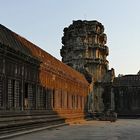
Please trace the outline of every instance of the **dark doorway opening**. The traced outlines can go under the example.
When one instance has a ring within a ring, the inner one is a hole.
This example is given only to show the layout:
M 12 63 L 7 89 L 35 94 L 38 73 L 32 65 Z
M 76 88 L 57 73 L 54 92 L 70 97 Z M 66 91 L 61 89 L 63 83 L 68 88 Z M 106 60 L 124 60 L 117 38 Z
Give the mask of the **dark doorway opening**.
M 24 97 L 24 109 L 28 109 L 28 83 L 25 83 L 25 89 L 24 87 L 25 91 L 24 94 L 25 92 Z
M 15 80 L 12 80 L 12 98 L 13 96 L 12 100 L 13 108 L 15 108 L 15 103 L 16 105 L 15 101 L 16 103 L 15 92 Z

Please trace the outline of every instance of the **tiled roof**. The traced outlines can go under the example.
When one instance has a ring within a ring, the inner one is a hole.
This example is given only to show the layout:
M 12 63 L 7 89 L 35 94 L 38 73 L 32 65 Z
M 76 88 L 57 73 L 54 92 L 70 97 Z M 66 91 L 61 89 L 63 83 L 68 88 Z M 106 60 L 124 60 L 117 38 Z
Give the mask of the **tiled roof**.
M 24 46 L 24 44 L 22 42 L 22 37 L 21 37 L 7 28 L 0 24 L 0 43 L 8 46 L 13 48 L 18 51 L 22 51 L 22 53 L 29 55 L 31 55 L 31 53 L 29 49 L 27 48 L 29 47 Z M 16 39 L 17 38 L 19 39 Z
M 13 48 L 14 49 L 18 51 L 20 51 L 25 54 L 28 55 L 38 58 L 42 63 L 43 66 L 45 67 L 49 67 L 53 69 L 54 69 L 60 73 L 62 73 L 67 76 L 73 78 L 71 79 L 76 79 L 81 82 L 87 84 L 88 84 L 84 76 L 75 70 L 63 63 L 54 57 L 37 46 L 26 39 L 22 37 L 14 32 L 10 30 L 4 26 L 0 24 L 0 43 L 8 46 Z

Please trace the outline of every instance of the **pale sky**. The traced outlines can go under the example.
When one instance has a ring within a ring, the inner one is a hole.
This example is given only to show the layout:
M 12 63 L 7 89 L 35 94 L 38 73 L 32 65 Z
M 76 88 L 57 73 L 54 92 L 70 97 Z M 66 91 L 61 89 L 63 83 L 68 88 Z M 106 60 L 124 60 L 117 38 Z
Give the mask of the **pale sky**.
M 119 74 L 136 74 L 140 69 L 140 43 L 139 45 L 140 37 L 140 0 L 0 0 L 0 23 L 19 34 L 40 47 L 61 61 L 60 50 L 62 46 L 61 42 L 61 38 L 63 34 L 63 28 L 69 26 L 73 20 L 96 20 L 100 22 L 104 25 L 105 29 L 108 39 L 107 45 L 109 48 L 109 54 L 108 58 L 109 62 L 109 67 L 115 69 L 116 76 Z

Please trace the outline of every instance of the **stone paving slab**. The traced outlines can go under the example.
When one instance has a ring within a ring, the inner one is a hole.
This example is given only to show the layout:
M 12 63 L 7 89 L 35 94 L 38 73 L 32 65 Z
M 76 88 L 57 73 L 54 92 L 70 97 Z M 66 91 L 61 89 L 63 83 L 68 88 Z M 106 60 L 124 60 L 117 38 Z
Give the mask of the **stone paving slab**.
M 81 121 L 77 123 L 71 123 L 70 125 L 52 129 L 40 131 L 35 133 L 31 133 L 26 135 L 21 136 L 12 138 L 8 140 L 140 140 L 140 119 L 135 119 L 137 120 L 131 119 L 126 119 L 124 120 L 122 119 L 112 123 L 108 121 Z

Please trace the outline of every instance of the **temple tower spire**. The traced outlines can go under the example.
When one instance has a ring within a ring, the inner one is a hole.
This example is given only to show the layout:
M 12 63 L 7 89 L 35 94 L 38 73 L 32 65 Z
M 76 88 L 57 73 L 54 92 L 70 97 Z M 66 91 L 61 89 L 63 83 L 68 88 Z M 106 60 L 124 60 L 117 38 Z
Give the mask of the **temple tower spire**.
M 109 53 L 108 47 L 106 45 L 107 41 L 107 37 L 105 33 L 104 32 L 104 26 L 99 22 L 95 20 L 91 21 L 83 20 L 85 21 L 79 20 L 75 21 L 73 21 L 73 23 L 68 27 L 64 28 L 64 35 L 62 38 L 62 43 L 63 45 L 61 50 L 62 62 L 63 62 L 68 65 L 80 72 L 84 74 L 87 80 L 90 84 L 89 105 L 89 109 L 95 111 L 103 111 L 104 109 L 104 102 L 102 97 L 103 97 L 104 88 L 103 86 L 105 82 L 110 82 L 111 79 L 109 75 L 113 73 L 115 71 L 109 71 L 107 57 Z

